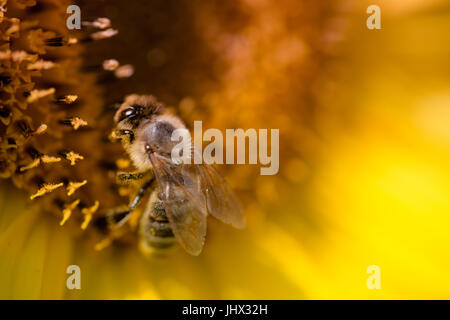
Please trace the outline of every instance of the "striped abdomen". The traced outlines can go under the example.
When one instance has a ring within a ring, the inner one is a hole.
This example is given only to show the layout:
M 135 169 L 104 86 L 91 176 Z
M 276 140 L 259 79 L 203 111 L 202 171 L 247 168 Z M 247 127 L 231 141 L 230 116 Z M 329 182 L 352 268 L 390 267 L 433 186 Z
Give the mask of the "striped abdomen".
M 175 243 L 175 239 L 165 212 L 164 204 L 161 199 L 161 194 L 158 187 L 152 193 L 149 199 L 147 207 L 141 218 L 140 226 L 141 240 L 141 244 L 145 249 L 149 249 L 153 251 L 157 251 L 171 247 Z

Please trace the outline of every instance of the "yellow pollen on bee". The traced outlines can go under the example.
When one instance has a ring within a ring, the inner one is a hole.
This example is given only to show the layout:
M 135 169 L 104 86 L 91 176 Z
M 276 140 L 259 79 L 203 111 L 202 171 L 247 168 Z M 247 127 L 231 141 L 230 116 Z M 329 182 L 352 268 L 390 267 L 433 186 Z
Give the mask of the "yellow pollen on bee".
M 54 94 L 55 90 L 55 88 L 51 88 L 47 89 L 42 89 L 44 90 L 35 89 L 30 92 L 30 94 L 27 98 L 27 103 L 32 103 L 40 99 L 50 95 Z
M 71 121 L 71 124 L 74 130 L 78 130 L 80 127 L 88 125 L 88 123 L 84 120 L 78 117 L 74 117 Z
M 60 226 L 63 226 L 68 219 L 69 219 L 71 215 L 73 210 L 76 208 L 80 201 L 80 199 L 78 199 L 73 202 L 69 204 L 65 205 L 65 207 L 63 210 L 63 217 L 60 223 Z
M 81 226 L 81 230 L 85 230 L 92 219 L 92 215 L 96 212 L 99 206 L 99 201 L 95 201 L 94 205 L 90 207 L 82 209 L 82 213 L 85 215 L 84 220 Z
M 58 188 L 63 186 L 63 183 L 58 183 L 60 184 L 45 184 L 34 194 L 30 196 L 31 201 L 32 200 L 45 194 L 53 191 Z
M 69 151 L 65 156 L 67 160 L 69 160 L 71 165 L 73 166 L 75 165 L 77 160 L 83 160 L 84 158 L 83 156 L 79 154 L 72 151 Z
M 138 226 L 140 219 L 142 215 L 142 211 L 141 213 L 140 209 L 136 209 L 131 215 L 129 221 L 128 219 L 128 224 L 130 227 L 130 229 L 134 231 Z
M 128 187 L 120 187 L 118 191 L 120 196 L 126 196 L 130 194 L 130 191 Z
M 130 165 L 130 161 L 127 159 L 121 158 L 117 160 L 116 163 L 117 168 L 121 169 L 125 169 L 129 167 Z
M 85 180 L 81 182 L 69 182 L 69 184 L 66 189 L 67 189 L 67 195 L 70 196 L 75 193 L 76 190 L 81 187 L 87 184 L 87 180 Z
M 112 141 L 117 141 L 119 139 L 119 135 L 118 137 L 116 130 L 114 130 L 110 133 L 109 138 Z

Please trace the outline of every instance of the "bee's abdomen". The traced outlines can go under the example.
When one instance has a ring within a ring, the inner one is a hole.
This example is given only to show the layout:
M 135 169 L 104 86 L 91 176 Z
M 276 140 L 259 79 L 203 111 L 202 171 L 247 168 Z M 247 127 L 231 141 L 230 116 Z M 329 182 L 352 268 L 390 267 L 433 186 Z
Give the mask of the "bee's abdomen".
M 141 220 L 141 234 L 143 243 L 146 248 L 158 250 L 169 248 L 175 243 L 175 239 L 165 212 L 164 205 L 160 199 L 159 199 L 152 194 L 148 207 Z
M 151 222 L 150 223 L 150 230 L 151 234 L 157 237 L 167 238 L 168 237 L 172 237 L 174 236 L 171 229 L 168 221 L 160 221 L 154 220 L 150 217 Z
M 149 245 L 156 249 L 162 249 L 170 247 L 174 244 L 175 240 L 171 229 L 168 221 L 157 221 L 150 218 L 149 227 L 150 225 L 149 231 L 146 236 Z
M 168 221 L 163 202 L 161 200 L 157 199 L 151 204 L 150 213 L 151 218 L 153 218 L 153 220 L 160 221 Z

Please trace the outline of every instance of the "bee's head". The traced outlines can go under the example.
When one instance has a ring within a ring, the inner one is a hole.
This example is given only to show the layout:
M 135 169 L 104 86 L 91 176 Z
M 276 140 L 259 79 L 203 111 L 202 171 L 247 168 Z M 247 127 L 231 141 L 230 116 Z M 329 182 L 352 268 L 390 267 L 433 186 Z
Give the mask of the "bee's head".
M 171 115 L 164 114 L 155 117 L 151 120 L 147 120 L 136 130 L 136 138 L 134 142 L 128 146 L 128 152 L 135 166 L 141 171 L 146 171 L 152 168 L 149 158 L 149 152 L 153 152 L 166 157 L 170 157 L 173 148 L 178 142 L 171 140 L 174 130 L 185 127 L 181 120 Z
M 147 120 L 151 120 L 152 117 L 162 114 L 164 110 L 163 106 L 152 96 L 148 95 L 129 95 L 122 104 L 116 112 L 114 118 L 116 125 L 116 130 L 134 130 L 138 129 L 141 124 Z
M 173 147 L 179 143 L 176 141 L 172 141 L 172 136 L 173 132 L 177 129 L 184 129 L 185 127 L 179 118 L 171 115 L 163 115 L 155 117 L 154 120 L 149 123 L 144 127 L 140 137 L 145 144 L 145 151 L 150 152 L 155 152 L 165 156 L 169 156 L 171 154 Z
M 186 128 L 179 118 L 168 114 L 161 104 L 159 104 L 153 96 L 129 95 L 117 111 L 114 118 L 116 125 L 116 136 L 121 136 L 123 145 L 125 149 L 130 156 L 134 164 L 139 170 L 144 171 L 148 170 L 152 167 L 148 156 L 148 152 L 155 152 L 161 155 L 170 156 L 172 149 L 178 142 L 170 140 L 175 129 Z

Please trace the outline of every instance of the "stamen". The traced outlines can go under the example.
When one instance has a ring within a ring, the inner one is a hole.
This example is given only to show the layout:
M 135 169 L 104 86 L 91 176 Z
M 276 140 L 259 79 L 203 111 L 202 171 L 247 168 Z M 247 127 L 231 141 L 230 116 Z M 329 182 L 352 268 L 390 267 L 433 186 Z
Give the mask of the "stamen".
M 103 31 L 99 31 L 94 33 L 90 35 L 90 38 L 94 40 L 99 40 L 109 38 L 114 36 L 118 34 L 118 30 L 110 28 Z
M 47 70 L 53 68 L 55 65 L 55 63 L 51 61 L 46 61 L 42 59 L 40 59 L 34 63 L 30 63 L 27 67 L 27 70 Z
M 16 51 L 10 52 L 10 59 L 15 62 L 30 61 L 31 61 L 34 59 L 35 55 L 30 54 L 25 51 L 21 50 L 22 51 Z
M 9 19 L 12 24 L 11 25 L 5 32 L 6 35 L 10 35 L 12 34 L 20 31 L 20 20 L 16 18 L 11 18 Z
M 37 89 L 32 90 L 27 98 L 27 103 L 32 103 L 44 97 L 45 97 L 55 93 L 55 88 L 50 88 L 48 89 L 39 90 Z
M 63 37 L 55 37 L 53 38 L 47 39 L 45 40 L 45 44 L 48 46 L 54 46 L 52 47 L 62 46 L 64 45 L 64 41 Z
M 28 152 L 34 160 L 29 164 L 20 168 L 18 171 L 23 172 L 36 167 L 41 163 L 54 163 L 58 162 L 62 159 L 58 157 L 47 156 L 49 155 L 44 155 L 35 149 L 33 148 L 32 148 L 28 150 Z
M 4 51 L 0 51 L 0 60 L 11 60 L 15 62 L 29 61 L 33 61 L 35 59 L 36 55 L 27 53 L 27 52 L 23 50 L 17 51 L 6 50 Z
M 65 154 L 65 158 L 71 162 L 69 163 L 73 166 L 75 165 L 77 160 L 83 160 L 84 158 L 83 156 L 79 154 L 72 151 L 69 152 Z
M 81 182 L 69 182 L 69 184 L 66 189 L 68 190 L 67 195 L 70 196 L 75 193 L 75 191 L 79 188 L 83 186 L 87 183 L 87 180 L 85 180 Z
M 115 59 L 108 59 L 103 62 L 103 69 L 109 71 L 113 71 L 117 69 L 119 67 L 120 63 Z
M 73 202 L 69 204 L 65 205 L 65 207 L 63 210 L 63 217 L 60 223 L 60 226 L 63 226 L 68 219 L 69 219 L 71 215 L 73 210 L 77 207 L 80 201 L 80 199 L 78 199 Z
M 43 133 L 47 130 L 48 126 L 46 124 L 42 124 L 31 134 L 34 135 L 39 135 Z
M 71 104 L 75 102 L 78 98 L 78 96 L 76 95 L 68 95 L 60 97 L 59 96 L 56 100 L 56 103 L 65 104 Z
M 45 42 L 46 45 L 49 46 L 53 47 L 70 46 L 70 45 L 78 43 L 78 39 L 73 37 L 66 38 L 60 37 L 53 37 L 55 38 L 46 39 Z
M 95 249 L 96 251 L 100 251 L 109 246 L 110 244 L 111 246 L 112 241 L 111 237 L 106 237 L 95 245 Z
M 88 125 L 88 123 L 84 120 L 78 117 L 76 117 L 72 119 L 71 123 L 74 129 L 74 130 L 78 130 L 80 127 Z
M 21 167 L 20 167 L 19 171 L 22 172 L 23 172 L 36 167 L 40 164 L 40 158 L 38 158 L 34 160 L 29 164 L 25 166 Z
M 92 215 L 96 212 L 99 206 L 99 201 L 95 201 L 94 205 L 90 207 L 82 209 L 82 212 L 85 216 L 84 220 L 81 226 L 81 229 L 84 230 L 86 229 L 89 223 L 92 219 Z
M 129 64 L 118 67 L 115 71 L 114 74 L 117 78 L 126 78 L 131 77 L 134 73 L 134 67 L 131 65 Z
M 45 195 L 45 194 L 53 191 L 58 188 L 63 186 L 64 184 L 62 183 L 58 183 L 60 184 L 45 184 L 34 194 L 30 196 L 31 201 L 32 200 L 38 197 Z
M 78 117 L 72 117 L 62 120 L 59 121 L 59 122 L 64 125 L 68 125 L 72 126 L 74 130 L 78 130 L 80 127 L 88 125 L 88 123 L 84 120 Z
M 83 21 L 82 24 L 84 26 L 95 27 L 93 28 L 103 29 L 107 28 L 111 26 L 111 22 L 110 19 L 103 17 L 101 17 L 91 22 L 89 21 Z
M 67 43 L 67 45 L 70 45 L 78 43 L 78 39 L 73 37 L 69 37 L 71 38 L 68 38 Z
M 40 158 L 43 163 L 55 163 L 61 161 L 61 158 L 57 157 L 47 156 L 48 155 L 44 155 Z

